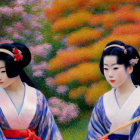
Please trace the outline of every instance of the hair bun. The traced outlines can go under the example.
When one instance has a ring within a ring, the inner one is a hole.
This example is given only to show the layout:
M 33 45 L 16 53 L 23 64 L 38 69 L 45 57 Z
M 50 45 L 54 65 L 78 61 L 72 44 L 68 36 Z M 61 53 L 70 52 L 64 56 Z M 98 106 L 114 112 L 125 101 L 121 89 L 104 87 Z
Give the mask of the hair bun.
M 20 64 L 24 67 L 23 68 L 25 67 L 30 63 L 31 59 L 31 55 L 30 51 L 27 46 L 21 43 L 12 43 L 13 46 L 15 46 L 15 48 L 19 49 L 21 52 L 22 58 L 21 63 L 23 64 Z

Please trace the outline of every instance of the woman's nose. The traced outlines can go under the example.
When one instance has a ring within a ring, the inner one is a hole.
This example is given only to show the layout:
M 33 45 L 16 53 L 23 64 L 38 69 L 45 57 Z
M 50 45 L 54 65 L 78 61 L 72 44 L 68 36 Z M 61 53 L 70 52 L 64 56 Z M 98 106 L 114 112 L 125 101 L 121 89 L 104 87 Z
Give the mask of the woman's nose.
M 108 77 L 113 77 L 113 73 L 112 70 L 110 70 L 108 75 L 110 76 Z

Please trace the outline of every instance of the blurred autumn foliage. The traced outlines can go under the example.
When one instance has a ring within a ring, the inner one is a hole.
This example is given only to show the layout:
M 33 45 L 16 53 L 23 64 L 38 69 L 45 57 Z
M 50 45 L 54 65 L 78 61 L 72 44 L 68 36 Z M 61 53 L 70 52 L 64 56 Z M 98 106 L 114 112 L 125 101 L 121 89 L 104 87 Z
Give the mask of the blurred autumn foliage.
M 51 5 L 46 8 L 44 12 L 48 21 L 51 25 L 51 32 L 55 33 L 54 41 L 58 41 L 63 44 L 58 51 L 48 62 L 48 66 L 47 71 L 54 72 L 53 78 L 55 85 L 66 85 L 70 88 L 67 92 L 69 98 L 73 100 L 84 99 L 80 97 L 84 97 L 85 103 L 89 105 L 95 104 L 98 98 L 105 92 L 110 89 L 110 87 L 101 74 L 99 68 L 99 62 L 103 49 L 108 42 L 114 40 L 118 40 L 122 41 L 127 44 L 133 45 L 135 47 L 139 50 L 140 48 L 140 0 L 77 0 L 72 1 L 68 0 L 54 0 Z

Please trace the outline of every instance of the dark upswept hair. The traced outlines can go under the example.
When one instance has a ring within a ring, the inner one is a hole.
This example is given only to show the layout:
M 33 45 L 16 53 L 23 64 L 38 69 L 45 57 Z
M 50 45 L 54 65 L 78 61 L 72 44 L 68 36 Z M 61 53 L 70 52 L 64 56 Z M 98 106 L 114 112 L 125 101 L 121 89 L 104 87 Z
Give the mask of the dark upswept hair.
M 120 41 L 117 40 L 109 42 L 107 45 L 106 45 L 101 57 L 100 62 L 100 70 L 104 76 L 104 71 L 103 67 L 104 67 L 103 63 L 105 55 L 106 56 L 117 56 L 117 64 L 123 64 L 125 67 L 126 68 L 131 65 L 130 62 L 131 59 L 139 58 L 138 63 L 133 66 L 133 71 L 131 75 L 132 80 L 135 85 L 140 85 L 140 57 L 138 52 L 133 46 L 129 45 L 126 44 Z M 118 45 L 123 46 L 126 50 L 126 54 L 122 48 L 117 47 Z M 110 47 L 110 45 L 114 47 L 111 47 L 107 48 L 109 45 Z
M 21 43 L 3 43 L 5 44 L 0 44 L 0 49 L 4 49 L 10 51 L 12 53 L 13 53 L 13 49 L 17 49 L 20 50 L 22 57 L 23 58 L 19 61 L 15 61 L 14 59 L 15 58 L 10 55 L 4 52 L 0 52 L 0 60 L 3 60 L 5 62 L 5 66 L 7 75 L 9 78 L 13 78 L 19 75 L 22 81 L 27 83 L 29 85 L 33 87 L 35 87 L 35 86 L 24 70 L 25 67 L 30 63 L 31 59 L 31 55 L 30 51 L 27 46 Z

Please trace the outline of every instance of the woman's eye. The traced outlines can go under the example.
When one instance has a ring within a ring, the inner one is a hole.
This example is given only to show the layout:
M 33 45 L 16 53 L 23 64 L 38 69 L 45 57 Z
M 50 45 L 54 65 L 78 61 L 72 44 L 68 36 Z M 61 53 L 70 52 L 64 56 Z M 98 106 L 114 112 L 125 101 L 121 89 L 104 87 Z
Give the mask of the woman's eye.
M 5 73 L 7 71 L 1 71 L 1 73 Z
M 108 70 L 108 68 L 104 68 L 104 70 Z
M 119 69 L 117 68 L 119 67 L 116 67 L 112 69 L 116 70 Z

